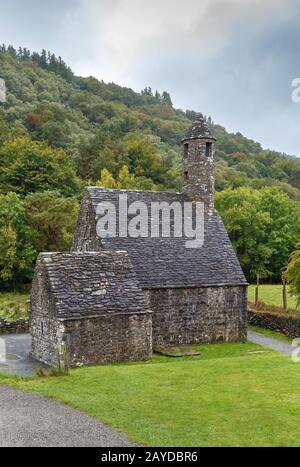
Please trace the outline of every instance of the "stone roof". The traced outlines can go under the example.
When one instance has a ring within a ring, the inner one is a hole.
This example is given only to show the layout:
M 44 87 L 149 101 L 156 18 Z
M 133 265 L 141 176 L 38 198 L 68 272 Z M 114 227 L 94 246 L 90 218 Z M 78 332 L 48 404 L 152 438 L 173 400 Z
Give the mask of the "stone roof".
M 203 118 L 200 117 L 194 121 L 192 125 L 187 132 L 183 141 L 191 139 L 195 139 L 202 138 L 206 139 L 206 138 L 210 139 L 214 139 L 211 131 L 206 122 Z
M 122 250 L 127 251 L 138 279 L 141 288 L 180 288 L 219 285 L 242 285 L 247 283 L 222 221 L 217 212 L 205 220 L 205 239 L 203 247 L 196 249 L 186 249 L 186 238 L 119 238 L 101 239 L 101 247 L 107 250 Z M 84 222 L 89 204 L 93 209 L 95 217 L 97 205 L 101 202 L 111 201 L 118 208 L 119 193 L 128 194 L 128 204 L 137 201 L 143 201 L 148 207 L 149 211 L 152 202 L 166 202 L 171 203 L 175 201 L 182 203 L 189 201 L 187 197 L 180 193 L 160 192 L 108 190 L 91 186 L 87 191 L 84 199 L 73 246 L 73 251 L 89 250 L 89 244 L 95 245 L 94 239 L 85 237 L 87 229 Z M 92 228 L 88 228 L 89 233 L 96 231 Z
M 136 276 L 126 252 L 117 252 L 104 251 L 97 253 L 43 253 L 38 256 L 36 275 L 45 271 L 49 281 L 51 293 L 55 303 L 56 314 L 58 318 L 78 319 L 79 318 L 121 313 L 128 314 L 144 313 L 148 311 L 143 293 L 138 284 Z

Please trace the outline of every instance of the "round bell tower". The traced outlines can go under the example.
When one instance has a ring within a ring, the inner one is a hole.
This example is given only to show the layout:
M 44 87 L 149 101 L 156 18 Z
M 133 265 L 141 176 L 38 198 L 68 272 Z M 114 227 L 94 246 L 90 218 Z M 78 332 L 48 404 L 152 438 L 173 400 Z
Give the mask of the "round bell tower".
M 204 119 L 200 117 L 194 121 L 192 126 L 188 131 L 185 137 L 182 141 L 183 147 L 183 193 L 187 195 L 191 201 L 203 202 L 206 215 L 211 215 L 214 211 L 215 175 L 215 163 L 214 159 L 216 139 L 212 135 L 211 131 Z

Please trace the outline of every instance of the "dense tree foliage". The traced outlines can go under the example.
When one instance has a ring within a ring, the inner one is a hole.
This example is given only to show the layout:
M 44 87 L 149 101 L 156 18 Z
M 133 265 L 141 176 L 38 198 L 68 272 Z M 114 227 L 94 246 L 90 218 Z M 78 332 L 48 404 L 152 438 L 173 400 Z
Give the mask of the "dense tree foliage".
M 30 280 L 37 251 L 62 250 L 69 248 L 78 210 L 78 205 L 84 186 L 91 184 L 114 188 L 158 190 L 181 190 L 181 139 L 197 114 L 191 110 L 184 111 L 174 108 L 171 97 L 166 91 L 160 92 L 147 87 L 139 93 L 112 83 L 107 84 L 92 77 L 85 78 L 77 77 L 61 58 L 44 50 L 40 53 L 31 53 L 28 49 L 2 46 L 0 50 L 0 77 L 6 81 L 7 101 L 0 106 L 0 212 L 4 212 L 0 225 L 2 234 L 0 244 L 0 286 Z M 218 141 L 216 154 L 217 168 L 216 175 L 217 203 L 246 273 L 250 278 L 257 272 L 278 277 L 299 236 L 298 203 L 300 199 L 300 164 L 297 159 L 271 150 L 263 150 L 260 144 L 246 138 L 241 133 L 231 134 L 208 118 L 206 118 Z M 10 221 L 7 205 L 16 204 L 16 219 Z
M 12 47 L 1 46 L 0 51 L 0 75 L 7 83 L 7 103 L 1 106 L 3 120 L 0 126 L 6 125 L 18 136 L 27 136 L 36 141 L 47 141 L 50 146 L 63 150 L 75 162 L 77 174 L 84 180 L 98 181 L 102 168 L 107 168 L 115 178 L 124 164 L 135 174 L 151 180 L 160 189 L 172 190 L 180 188 L 180 161 L 181 155 L 180 140 L 197 114 L 192 111 L 175 110 L 170 96 L 167 92 L 153 92 L 149 86 L 139 93 L 112 83 L 107 84 L 92 77 L 84 78 L 76 77 L 62 60 L 45 51 L 41 53 L 31 53 L 26 49 L 16 50 Z M 263 150 L 260 144 L 246 138 L 241 134 L 228 134 L 224 128 L 214 124 L 209 117 L 208 122 L 212 127 L 217 140 L 217 190 L 247 186 L 258 189 L 264 186 L 277 185 L 292 198 L 300 200 L 300 163 L 295 159 L 271 150 Z
M 277 188 L 269 187 L 256 190 L 249 188 L 228 189 L 216 194 L 216 206 L 224 221 L 243 268 L 247 276 L 251 280 L 258 274 L 262 277 L 274 276 L 278 281 L 281 270 L 286 264 L 290 254 L 293 250 L 300 235 L 300 204 L 292 200 Z
M 296 298 L 298 307 L 300 307 L 300 242 L 299 242 L 296 249 L 292 254 L 289 261 L 287 269 L 286 274 L 287 279 L 291 287 L 291 291 L 292 293 Z
M 29 227 L 26 222 L 25 217 L 25 208 L 24 201 L 19 198 L 15 193 L 8 193 L 5 195 L 0 195 L 0 282 L 3 287 L 9 284 L 16 284 L 21 281 L 25 281 L 30 279 L 33 271 L 33 266 L 36 256 L 36 252 L 33 246 L 32 239 L 32 234 Z
M 33 141 L 25 137 L 5 142 L 0 148 L 0 190 L 3 194 L 12 191 L 24 196 L 29 193 L 45 190 L 58 190 L 62 195 L 71 196 L 79 192 L 80 183 L 76 176 L 75 172 L 74 165 L 70 159 L 63 151 L 51 148 L 44 142 Z
M 67 198 L 63 197 L 57 192 L 48 192 L 36 193 L 28 195 L 25 200 L 26 216 L 26 221 L 32 232 L 32 242 L 36 251 L 69 251 L 72 243 L 73 235 L 77 221 L 79 210 L 79 204 L 77 200 L 73 198 Z

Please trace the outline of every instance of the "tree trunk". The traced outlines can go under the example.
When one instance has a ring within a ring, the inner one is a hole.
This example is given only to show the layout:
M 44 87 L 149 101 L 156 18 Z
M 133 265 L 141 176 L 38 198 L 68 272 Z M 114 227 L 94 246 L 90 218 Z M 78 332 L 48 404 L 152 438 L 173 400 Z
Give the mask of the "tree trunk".
M 259 297 L 259 283 L 260 277 L 259 279 L 259 274 L 257 274 L 257 282 L 255 292 L 255 305 L 256 309 L 258 307 Z
M 287 303 L 287 298 L 286 283 L 286 279 L 284 274 L 282 274 L 282 288 L 283 306 L 284 311 L 286 314 L 288 310 Z

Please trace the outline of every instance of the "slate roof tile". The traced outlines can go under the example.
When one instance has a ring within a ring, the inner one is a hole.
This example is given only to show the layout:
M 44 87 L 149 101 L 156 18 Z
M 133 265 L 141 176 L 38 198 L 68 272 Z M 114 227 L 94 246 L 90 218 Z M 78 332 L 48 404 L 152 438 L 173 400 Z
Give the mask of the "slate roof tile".
M 223 285 L 247 285 L 246 280 L 220 216 L 216 212 L 205 220 L 205 238 L 203 247 L 196 249 L 186 249 L 186 238 L 129 238 L 119 238 L 101 239 L 101 247 L 105 250 L 113 251 L 120 250 L 127 251 L 140 285 L 143 289 L 160 288 L 180 288 Z M 95 187 L 90 187 L 87 191 L 83 206 L 91 205 L 96 218 L 96 210 L 99 203 L 108 201 L 113 203 L 118 208 L 120 194 L 126 194 L 128 198 L 128 204 L 137 201 L 141 201 L 145 203 L 150 211 L 151 202 L 164 202 L 171 203 L 175 201 L 182 203 L 190 201 L 186 196 L 180 193 L 139 191 L 111 190 Z M 78 227 L 73 247 L 73 251 L 88 247 L 89 238 L 79 238 L 83 232 Z M 78 226 L 82 225 L 82 219 L 79 219 Z M 86 240 L 86 246 L 82 246 Z
M 51 290 L 56 306 L 57 318 L 75 318 L 90 317 L 114 313 L 144 313 L 149 311 L 145 299 L 143 291 L 139 288 L 137 278 L 127 253 L 121 252 L 102 251 L 95 253 L 41 253 L 38 258 L 38 267 L 35 271 L 40 271 L 44 268 L 49 278 Z

